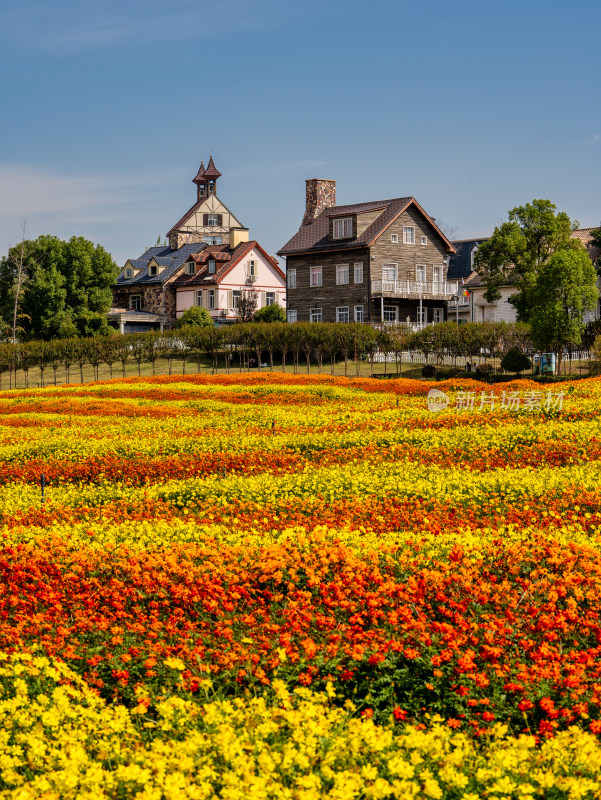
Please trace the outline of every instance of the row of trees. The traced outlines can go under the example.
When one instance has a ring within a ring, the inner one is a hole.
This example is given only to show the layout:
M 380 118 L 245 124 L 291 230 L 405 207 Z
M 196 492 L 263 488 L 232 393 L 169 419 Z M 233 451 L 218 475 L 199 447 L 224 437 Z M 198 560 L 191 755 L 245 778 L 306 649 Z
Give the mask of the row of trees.
M 367 360 L 373 364 L 377 357 L 398 372 L 403 358 L 414 359 L 418 354 L 425 362 L 438 363 L 445 357 L 454 361 L 500 359 L 512 348 L 528 353 L 534 352 L 529 326 L 521 323 L 471 323 L 463 325 L 448 322 L 413 332 L 403 325 L 378 329 L 364 324 L 312 324 L 252 323 L 218 327 L 190 325 L 174 331 L 102 336 L 0 344 L 0 384 L 8 372 L 11 386 L 16 369 L 24 371 L 27 384 L 30 369 L 39 368 L 41 383 L 70 381 L 74 374 L 83 382 L 84 367 L 90 364 L 97 379 L 101 365 L 108 367 L 109 375 L 125 375 L 127 364 L 135 364 L 140 375 L 142 364 L 152 364 L 153 375 L 159 358 L 167 361 L 169 375 L 173 371 L 200 370 L 202 365 L 208 363 L 212 369 L 239 370 L 252 367 L 273 369 L 275 364 L 296 370 L 316 364 L 320 370 L 334 367 L 337 362 L 344 361 L 346 374 L 358 373 L 360 361 Z

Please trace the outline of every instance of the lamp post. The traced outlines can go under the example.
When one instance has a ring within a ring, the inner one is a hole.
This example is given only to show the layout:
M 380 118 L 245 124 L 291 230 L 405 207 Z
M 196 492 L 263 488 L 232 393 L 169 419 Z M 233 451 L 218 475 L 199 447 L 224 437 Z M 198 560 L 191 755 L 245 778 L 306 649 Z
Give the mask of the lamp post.
M 458 312 L 459 300 L 459 296 L 454 294 L 451 298 L 451 300 L 455 302 L 456 308 L 456 321 L 457 325 L 459 323 Z

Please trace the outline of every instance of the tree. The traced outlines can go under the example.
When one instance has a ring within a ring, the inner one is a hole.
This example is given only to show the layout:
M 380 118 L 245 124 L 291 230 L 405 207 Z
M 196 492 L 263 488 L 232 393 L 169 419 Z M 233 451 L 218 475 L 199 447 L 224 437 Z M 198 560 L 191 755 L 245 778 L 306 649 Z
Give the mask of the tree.
M 560 370 L 563 347 L 572 347 L 580 344 L 584 327 L 583 317 L 585 312 L 593 309 L 596 305 L 599 294 L 596 285 L 596 272 L 586 251 L 582 249 L 557 251 L 540 269 L 533 289 L 534 306 L 531 315 L 530 323 L 534 345 L 542 351 L 552 351 L 557 353 L 558 361 L 557 369 Z
M 591 244 L 595 245 L 597 248 L 601 249 L 601 227 L 591 232 Z M 594 262 L 598 273 L 601 275 L 601 255 L 596 258 Z
M 534 200 L 524 206 L 516 207 L 509 212 L 509 221 L 496 228 L 491 238 L 480 245 L 474 261 L 476 270 L 482 275 L 486 286 L 485 299 L 491 303 L 501 298 L 499 287 L 507 284 L 516 286 L 517 291 L 510 299 L 510 303 L 516 308 L 519 321 L 529 321 L 536 303 L 536 285 L 539 274 L 555 253 L 566 251 L 584 251 L 583 243 L 571 237 L 572 231 L 578 228 L 578 222 L 572 222 L 565 212 L 555 213 L 556 206 L 548 200 Z
M 24 240 L 15 247 L 10 248 L 8 254 L 0 260 L 0 314 L 4 320 L 15 318 L 15 308 L 20 308 L 23 338 L 38 339 L 60 338 L 73 335 L 88 336 L 108 333 L 106 315 L 112 300 L 111 288 L 120 269 L 105 249 L 81 237 L 73 237 L 67 242 L 53 236 L 41 236 L 34 240 Z M 26 280 L 18 284 L 17 277 L 19 262 L 26 273 Z
M 242 292 L 238 302 L 237 314 L 239 321 L 244 323 L 252 321 L 254 315 L 257 309 L 258 299 L 257 291 L 252 290 Z
M 274 303 L 257 310 L 254 314 L 252 322 L 263 323 L 286 322 L 286 312 L 279 304 Z
M 192 306 L 184 311 L 181 317 L 176 320 L 175 327 L 178 329 L 184 326 L 192 325 L 191 326 L 207 327 L 213 325 L 213 321 L 208 311 L 202 307 L 196 306 Z
M 501 361 L 501 368 L 507 372 L 514 372 L 518 374 L 527 369 L 531 368 L 532 364 L 529 358 L 522 351 L 517 348 L 510 348 Z

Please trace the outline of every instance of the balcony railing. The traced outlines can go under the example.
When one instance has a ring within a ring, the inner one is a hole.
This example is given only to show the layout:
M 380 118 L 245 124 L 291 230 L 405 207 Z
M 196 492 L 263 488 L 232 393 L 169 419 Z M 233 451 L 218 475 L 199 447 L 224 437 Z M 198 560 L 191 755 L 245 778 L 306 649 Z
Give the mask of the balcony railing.
M 371 282 L 371 289 L 372 295 L 383 295 L 404 297 L 419 298 L 434 297 L 438 298 L 442 297 L 447 299 L 458 293 L 458 282 L 428 282 L 375 280 Z

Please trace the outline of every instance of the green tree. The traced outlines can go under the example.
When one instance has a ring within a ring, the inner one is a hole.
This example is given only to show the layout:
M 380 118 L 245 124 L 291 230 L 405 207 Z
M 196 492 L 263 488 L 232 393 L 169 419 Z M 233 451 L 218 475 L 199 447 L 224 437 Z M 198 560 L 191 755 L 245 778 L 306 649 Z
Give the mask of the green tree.
M 509 300 L 515 308 L 521 321 L 529 321 L 536 303 L 537 279 L 541 271 L 555 253 L 565 251 L 584 250 L 582 243 L 571 237 L 572 231 L 578 228 L 578 222 L 572 222 L 565 212 L 556 212 L 556 206 L 548 200 L 533 200 L 530 204 L 516 207 L 509 212 L 509 220 L 495 229 L 491 238 L 481 244 L 475 258 L 475 268 L 482 276 L 486 286 L 485 299 L 491 303 L 501 298 L 499 287 L 508 284 L 516 286 L 516 293 Z
M 187 326 L 192 326 L 207 327 L 213 325 L 213 321 L 208 311 L 205 309 L 198 306 L 192 306 L 184 311 L 181 317 L 176 320 L 175 327 L 178 329 Z
M 559 373 L 563 348 L 580 345 L 584 329 L 583 314 L 595 307 L 599 295 L 596 283 L 596 272 L 585 249 L 578 250 L 565 250 L 554 253 L 539 271 L 533 290 L 534 305 L 530 320 L 532 337 L 535 346 L 542 351 L 552 351 L 557 353 Z
M 24 338 L 50 339 L 76 335 L 88 336 L 108 331 L 106 316 L 112 300 L 111 288 L 120 269 L 106 250 L 81 237 L 72 237 L 68 242 L 53 236 L 41 236 L 34 240 L 25 240 L 11 249 L 0 261 L 0 314 L 4 320 L 13 320 L 15 307 L 19 306 L 20 328 Z M 19 287 L 17 271 L 20 263 L 25 270 L 27 278 Z
M 253 317 L 253 322 L 259 323 L 263 323 L 286 322 L 286 312 L 279 304 L 275 303 L 264 307 L 256 311 Z
M 510 348 L 501 361 L 501 368 L 507 372 L 514 372 L 518 374 L 527 369 L 531 368 L 532 364 L 529 358 L 522 351 L 517 348 Z

